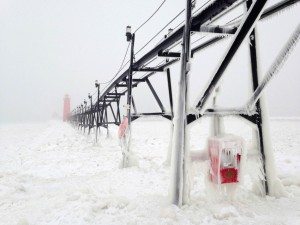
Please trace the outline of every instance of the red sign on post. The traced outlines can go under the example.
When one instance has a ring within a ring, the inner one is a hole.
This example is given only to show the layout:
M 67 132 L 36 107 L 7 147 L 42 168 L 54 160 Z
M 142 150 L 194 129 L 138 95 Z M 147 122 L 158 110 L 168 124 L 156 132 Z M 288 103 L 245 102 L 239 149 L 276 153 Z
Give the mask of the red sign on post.
M 126 130 L 128 126 L 128 118 L 126 117 L 125 116 L 123 120 L 119 126 L 118 135 L 120 139 L 124 137 L 125 137 Z

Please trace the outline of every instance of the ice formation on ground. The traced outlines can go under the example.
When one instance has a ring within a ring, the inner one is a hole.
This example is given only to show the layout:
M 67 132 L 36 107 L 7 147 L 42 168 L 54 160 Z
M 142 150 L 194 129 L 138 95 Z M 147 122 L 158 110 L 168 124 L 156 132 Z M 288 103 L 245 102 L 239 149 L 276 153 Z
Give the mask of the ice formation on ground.
M 132 132 L 132 147 L 139 160 L 139 166 L 119 170 L 119 164 L 122 156 L 118 141 L 116 127 L 110 128 L 111 137 L 107 139 L 104 130 L 100 138 L 101 145 L 94 145 L 94 135 L 88 137 L 66 123 L 52 121 L 45 123 L 5 125 L 0 125 L 0 225 L 55 225 L 62 224 L 67 225 L 106 224 L 185 224 L 278 224 L 294 225 L 299 224 L 300 216 L 300 152 L 300 120 L 271 120 L 271 134 L 278 173 L 288 195 L 280 198 L 269 197 L 263 198 L 253 190 L 249 177 L 245 177 L 244 184 L 240 186 L 234 198 L 222 198 L 212 191 L 205 180 L 207 168 L 207 162 L 193 162 L 193 169 L 194 178 L 191 193 L 191 203 L 181 208 L 168 204 L 168 186 L 170 182 L 170 167 L 165 165 L 168 150 L 170 134 L 170 123 L 165 119 L 139 119 L 133 123 Z M 191 128 L 191 151 L 200 151 L 203 147 L 206 140 L 209 125 L 207 120 Z M 237 133 L 245 138 L 250 146 L 252 131 L 245 124 L 241 124 L 232 119 L 225 126 L 230 128 L 229 132 Z M 255 152 L 249 151 L 248 158 L 254 157 Z

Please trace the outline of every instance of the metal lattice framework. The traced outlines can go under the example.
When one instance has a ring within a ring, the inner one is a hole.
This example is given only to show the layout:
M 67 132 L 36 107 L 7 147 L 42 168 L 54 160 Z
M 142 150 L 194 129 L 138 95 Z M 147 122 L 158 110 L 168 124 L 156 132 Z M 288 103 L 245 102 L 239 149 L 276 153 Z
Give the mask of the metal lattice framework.
M 96 82 L 97 94 L 96 99 L 92 100 L 93 96 L 89 95 L 90 103 L 85 102 L 73 110 L 69 118 L 72 123 L 82 129 L 88 129 L 88 134 L 93 127 L 96 132 L 96 141 L 100 127 L 108 128 L 110 124 L 121 125 L 121 117 L 120 98 L 125 97 L 127 102 L 126 109 L 126 115 L 128 119 L 127 139 L 123 155 L 123 167 L 129 166 L 130 148 L 130 129 L 131 122 L 143 116 L 152 115 L 160 115 L 174 122 L 174 138 L 175 146 L 172 151 L 172 162 L 175 166 L 173 178 L 174 185 L 173 196 L 173 203 L 180 205 L 185 203 L 188 198 L 185 173 L 186 167 L 186 127 L 203 116 L 217 116 L 236 115 L 251 122 L 257 128 L 259 147 L 265 176 L 263 183 L 265 194 L 271 194 L 270 183 L 267 161 L 268 155 L 265 150 L 269 145 L 265 137 L 266 133 L 264 126 L 264 105 L 257 97 L 253 108 L 229 109 L 208 108 L 207 103 L 217 89 L 224 72 L 244 40 L 249 39 L 253 91 L 258 95 L 257 91 L 264 89 L 259 82 L 260 78 L 257 68 L 256 32 L 255 27 L 256 23 L 282 10 L 299 2 L 299 0 L 284 0 L 268 8 L 264 9 L 267 0 L 217 0 L 213 1 L 200 11 L 193 14 L 192 1 L 187 0 L 185 23 L 169 34 L 165 36 L 163 40 L 153 48 L 135 61 L 134 45 L 135 41 L 135 33 L 131 34 L 129 39 L 131 44 L 129 68 L 113 80 L 104 91 L 100 94 L 100 85 Z M 224 39 L 232 35 L 232 41 L 224 57 L 218 67 L 204 93 L 195 106 L 195 113 L 189 115 L 186 107 L 188 86 L 187 81 L 190 65 L 190 58 L 203 50 Z M 132 90 L 142 83 L 146 83 L 161 111 L 159 112 L 138 113 L 132 95 Z M 159 73 L 167 73 L 167 83 L 170 106 L 170 110 L 166 109 L 148 78 Z M 178 101 L 176 113 L 176 121 L 174 121 L 173 96 L 170 67 L 181 60 L 181 73 L 179 87 L 180 95 Z M 240 19 L 223 25 L 213 25 L 215 21 L 238 7 L 246 6 L 246 10 Z M 210 33 L 218 35 L 195 46 L 191 47 L 191 36 L 195 33 Z M 165 58 L 162 62 L 155 66 L 149 66 L 158 58 Z M 173 47 L 182 43 L 182 51 L 172 51 Z M 108 116 L 109 112 L 112 116 Z

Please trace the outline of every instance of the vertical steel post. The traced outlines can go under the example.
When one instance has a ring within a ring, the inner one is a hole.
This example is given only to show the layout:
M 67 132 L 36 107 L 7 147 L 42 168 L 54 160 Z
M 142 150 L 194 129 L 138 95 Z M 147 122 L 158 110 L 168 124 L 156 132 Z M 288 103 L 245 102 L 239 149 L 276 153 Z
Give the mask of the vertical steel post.
M 117 118 L 118 124 L 116 125 L 120 125 L 121 121 L 120 108 L 120 103 L 119 105 L 120 101 L 120 98 L 118 98 L 116 104 L 117 102 Z M 117 93 L 117 87 L 115 87 L 115 93 Z
M 100 94 L 100 83 L 98 83 L 97 88 L 97 108 L 96 113 L 97 117 L 96 122 L 96 135 L 95 133 L 96 137 L 95 137 L 96 139 L 96 144 L 98 140 L 98 133 L 99 117 L 100 115 L 99 114 Z
M 102 103 L 102 105 L 100 113 L 100 126 L 102 126 L 104 122 L 104 108 L 106 104 L 105 101 L 105 97 L 104 100 Z
M 83 115 L 83 126 L 84 132 L 85 134 L 86 124 L 86 115 L 87 103 L 85 100 L 84 105 L 85 103 L 84 108 L 83 112 L 84 110 Z
M 172 87 L 170 74 L 170 70 L 171 69 L 167 68 L 167 75 L 168 89 L 169 97 L 170 107 L 172 120 L 173 120 L 174 114 L 173 106 L 173 102 Z
M 213 126 L 211 126 L 211 130 L 210 135 L 212 136 L 216 136 L 220 135 L 225 132 L 224 131 L 223 118 L 223 117 L 219 115 L 214 115 L 211 117 L 211 121 Z M 217 88 L 216 88 L 213 99 L 213 108 L 216 108 L 217 102 L 217 97 L 220 90 L 220 87 L 219 87 Z
M 129 73 L 127 81 L 127 86 L 128 90 L 127 95 L 127 111 L 128 123 L 128 127 L 130 127 L 131 121 L 131 112 L 132 94 L 132 82 L 133 68 L 134 50 L 135 35 L 133 32 L 131 42 L 131 47 L 130 62 Z
M 269 190 L 268 189 L 268 184 L 266 170 L 265 148 L 264 131 L 263 132 L 262 119 L 262 108 L 260 100 L 258 100 L 256 104 L 256 123 L 258 134 L 259 148 L 261 156 L 263 172 L 264 174 L 263 186 L 264 188 L 265 194 L 268 194 Z M 259 84 L 259 77 L 258 70 L 256 42 L 256 29 L 254 28 L 249 37 L 249 41 L 250 59 L 251 63 L 252 81 L 252 85 L 253 91 L 255 91 Z M 252 0 L 250 0 L 246 2 L 247 11 L 251 8 Z
M 92 96 L 89 96 L 90 100 L 90 106 L 89 121 L 89 127 L 88 134 L 90 134 L 90 131 L 92 126 L 93 120 L 92 105 Z
M 81 105 L 80 107 L 79 105 L 80 117 L 79 115 L 80 123 L 80 130 L 84 129 L 83 128 L 83 122 L 84 108 L 82 104 Z M 79 130 L 79 127 L 78 128 Z
M 106 98 L 104 97 L 103 105 L 102 106 L 101 120 L 100 124 L 101 123 L 105 129 L 105 116 L 106 102 Z
M 82 120 L 83 116 L 83 110 L 84 112 L 83 107 L 83 106 L 81 103 L 81 106 L 79 106 L 80 115 L 78 119 L 80 120 L 80 124 L 79 123 L 78 130 L 80 125 L 80 129 L 81 131 L 83 127 L 83 118 Z
M 107 135 L 107 139 L 109 137 L 109 133 L 108 122 L 108 116 L 107 112 L 108 104 L 105 108 L 105 115 L 106 121 Z
M 170 70 L 168 67 L 166 71 L 167 73 L 167 78 L 168 88 L 169 98 L 170 106 L 171 116 L 170 133 L 170 137 L 168 149 L 167 155 L 165 163 L 166 165 L 170 165 L 172 153 L 172 143 L 174 127 L 174 122 L 173 120 L 174 116 L 173 101 L 172 88 L 171 79 Z
M 127 112 L 128 126 L 126 135 L 128 136 L 128 143 L 127 141 L 125 152 L 121 153 L 123 154 L 123 167 L 128 167 L 129 165 L 130 144 L 131 138 L 131 114 L 132 94 L 132 84 L 133 68 L 134 52 L 135 34 L 133 33 L 131 37 L 131 46 L 130 63 L 129 72 L 127 80 Z
M 82 130 L 82 124 L 83 126 L 82 121 L 83 109 L 83 105 L 82 105 L 77 108 L 78 114 L 79 115 L 78 118 L 78 131 L 80 127 Z
M 174 141 L 172 159 L 172 169 L 173 167 L 171 182 L 171 195 L 172 203 L 181 206 L 187 202 L 189 193 L 187 185 L 187 143 L 187 123 L 186 119 L 187 105 L 188 97 L 187 99 L 188 81 L 187 83 L 190 67 L 190 43 L 191 21 L 192 0 L 186 0 L 186 16 L 185 27 L 183 35 L 183 40 L 181 58 L 181 70 L 179 86 L 179 91 L 176 115 L 174 119 L 174 136 L 173 134 Z

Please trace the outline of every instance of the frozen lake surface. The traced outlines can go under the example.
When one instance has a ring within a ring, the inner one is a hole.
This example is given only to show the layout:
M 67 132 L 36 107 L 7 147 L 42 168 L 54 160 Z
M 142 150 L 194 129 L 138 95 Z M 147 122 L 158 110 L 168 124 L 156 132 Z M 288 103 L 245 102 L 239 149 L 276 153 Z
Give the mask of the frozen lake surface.
M 130 225 L 141 224 L 246 224 L 295 225 L 300 223 L 300 120 L 271 120 L 271 127 L 272 142 L 275 153 L 276 163 L 279 176 L 287 193 L 287 197 L 278 198 L 270 197 L 263 198 L 253 192 L 247 183 L 241 185 L 234 198 L 212 198 L 209 194 L 203 178 L 205 173 L 200 162 L 193 165 L 194 180 L 191 195 L 191 203 L 181 208 L 168 204 L 168 190 L 170 175 L 170 168 L 164 164 L 169 144 L 170 130 L 170 123 L 166 120 L 154 118 L 138 120 L 133 124 L 133 150 L 137 155 L 139 166 L 125 169 L 119 169 L 119 163 L 121 159 L 121 152 L 117 136 L 117 127 L 111 127 L 110 132 L 110 138 L 106 139 L 106 133 L 103 129 L 99 145 L 93 144 L 93 135 L 89 137 L 75 129 L 71 125 L 57 121 L 50 121 L 46 123 L 4 125 L 0 126 L 0 225 L 40 225 L 49 224 L 54 225 L 65 224 L 74 225 L 97 224 L 126 224 Z M 196 124 L 191 130 L 191 150 L 203 150 L 209 122 L 205 121 L 200 124 Z M 228 132 L 238 134 L 244 137 L 249 145 L 251 139 L 251 129 L 245 124 L 240 124 L 235 120 L 230 120 L 225 124 Z

